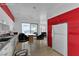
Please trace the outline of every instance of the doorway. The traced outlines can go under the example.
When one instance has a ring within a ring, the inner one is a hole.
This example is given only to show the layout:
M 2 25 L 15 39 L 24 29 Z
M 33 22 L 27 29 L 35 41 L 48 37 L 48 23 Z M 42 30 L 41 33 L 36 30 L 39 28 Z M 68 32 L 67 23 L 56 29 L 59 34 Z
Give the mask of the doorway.
M 67 56 L 67 50 L 68 46 L 67 45 L 68 42 L 67 35 L 68 37 L 67 32 L 67 23 L 64 23 L 60 24 L 52 25 L 52 48 L 56 51 L 63 55 Z

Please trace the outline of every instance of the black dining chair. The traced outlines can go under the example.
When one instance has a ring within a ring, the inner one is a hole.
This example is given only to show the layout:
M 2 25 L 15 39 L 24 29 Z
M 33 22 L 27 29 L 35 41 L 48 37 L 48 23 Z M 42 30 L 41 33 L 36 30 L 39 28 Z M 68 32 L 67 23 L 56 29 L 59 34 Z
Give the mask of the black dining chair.
M 46 32 L 42 32 L 42 34 L 45 38 L 46 36 Z
M 34 32 L 35 36 L 38 36 L 38 33 L 36 32 Z
M 41 34 L 37 36 L 37 40 L 43 40 L 46 36 L 46 32 L 41 32 Z
M 21 43 L 29 41 L 29 37 L 27 37 L 24 33 L 20 33 L 18 37 L 19 42 L 21 42 Z
M 37 36 L 37 40 L 43 40 L 44 39 L 44 35 L 42 34 L 41 34 Z

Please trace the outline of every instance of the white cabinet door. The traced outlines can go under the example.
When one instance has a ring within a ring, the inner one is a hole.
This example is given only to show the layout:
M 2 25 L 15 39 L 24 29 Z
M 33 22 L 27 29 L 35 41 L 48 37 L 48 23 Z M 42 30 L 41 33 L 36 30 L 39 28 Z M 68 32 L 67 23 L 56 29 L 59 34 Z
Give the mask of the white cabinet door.
M 52 48 L 54 49 L 60 53 L 64 55 L 67 55 L 67 23 L 63 23 L 61 24 L 53 25 L 52 28 L 52 45 L 53 43 Z

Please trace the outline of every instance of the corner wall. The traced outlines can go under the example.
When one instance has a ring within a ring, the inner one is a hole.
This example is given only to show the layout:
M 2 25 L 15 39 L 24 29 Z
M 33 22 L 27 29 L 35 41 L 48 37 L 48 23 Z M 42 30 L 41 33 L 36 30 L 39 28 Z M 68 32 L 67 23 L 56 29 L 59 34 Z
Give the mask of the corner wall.
M 70 11 L 63 14 L 57 16 L 53 18 L 50 18 L 48 21 L 48 46 L 51 47 L 52 47 L 52 38 L 53 40 L 52 35 L 52 25 L 66 22 L 68 23 L 68 55 L 71 56 L 79 56 L 79 25 L 78 27 L 79 23 L 79 8 L 77 8 L 75 9 Z

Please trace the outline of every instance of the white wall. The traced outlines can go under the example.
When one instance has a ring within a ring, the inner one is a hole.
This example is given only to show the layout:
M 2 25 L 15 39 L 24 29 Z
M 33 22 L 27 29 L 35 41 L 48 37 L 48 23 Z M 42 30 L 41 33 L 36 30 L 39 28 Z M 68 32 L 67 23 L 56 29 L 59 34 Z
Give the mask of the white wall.
M 79 7 L 79 3 L 56 3 L 53 7 L 52 3 L 49 7 L 48 14 L 48 16 L 46 17 L 51 18 L 61 14 L 74 9 Z
M 38 28 L 39 33 L 43 31 L 45 31 L 46 33 L 47 29 L 47 16 L 46 5 L 42 4 L 37 4 L 39 3 L 35 4 L 37 3 L 33 4 L 30 4 L 32 3 L 28 4 L 27 3 L 25 4 L 21 4 L 23 3 L 19 4 L 15 3 L 16 4 L 7 4 L 13 13 L 15 17 L 16 23 L 19 23 L 15 26 L 17 26 L 17 29 L 16 30 L 20 32 L 21 32 L 21 28 L 20 30 L 18 26 L 21 26 L 20 24 L 21 22 L 25 22 L 38 23 L 39 25 L 39 30 Z M 34 9 L 34 7 L 35 7 L 35 8 Z M 19 24 L 20 25 L 18 25 L 18 24 Z
M 43 32 L 47 32 L 47 13 L 48 12 L 44 11 L 40 13 L 40 24 L 39 22 L 40 26 L 39 24 L 40 28 L 40 33 Z
M 15 20 L 14 31 L 16 31 L 20 33 L 22 32 L 22 25 L 20 24 L 25 23 L 35 23 L 39 24 L 39 21 L 30 19 L 25 18 L 27 19 L 23 18 L 15 18 Z M 38 26 L 38 28 L 39 28 L 39 27 Z
M 23 23 L 37 23 L 38 25 L 38 34 L 40 34 L 42 32 L 47 32 L 47 13 L 45 12 L 41 12 L 40 15 L 41 16 L 37 15 L 38 16 L 40 17 L 37 19 L 32 19 L 28 18 L 30 19 L 24 17 L 24 19 L 22 15 L 22 17 L 15 18 L 15 20 L 14 31 L 22 32 L 22 28 L 21 25 L 22 27 L 21 23 L 25 22 Z

